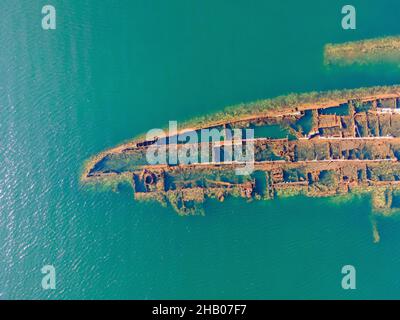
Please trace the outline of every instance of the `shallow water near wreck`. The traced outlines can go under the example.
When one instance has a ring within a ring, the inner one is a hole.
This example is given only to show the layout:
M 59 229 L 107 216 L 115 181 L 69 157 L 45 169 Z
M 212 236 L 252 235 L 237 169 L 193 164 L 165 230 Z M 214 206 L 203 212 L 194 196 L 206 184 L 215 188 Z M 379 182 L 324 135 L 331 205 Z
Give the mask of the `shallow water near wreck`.
M 42 1 L 3 0 L 0 5 L 1 29 L 0 64 L 0 158 L 3 164 L 0 169 L 0 298 L 309 298 L 400 298 L 400 220 L 393 218 L 377 218 L 381 241 L 374 245 L 372 236 L 370 200 L 368 196 L 338 202 L 328 199 L 298 197 L 248 203 L 240 199 L 227 199 L 223 204 L 209 200 L 205 205 L 206 216 L 180 218 L 169 208 L 163 208 L 156 204 L 134 202 L 130 190 L 123 188 L 118 193 L 87 189 L 79 185 L 79 174 L 85 160 L 94 154 L 155 127 L 163 127 L 171 120 L 184 120 L 234 104 L 295 92 L 400 83 L 400 67 L 388 65 L 325 69 L 323 65 L 323 45 L 328 42 L 339 42 L 400 33 L 398 18 L 400 3 L 392 1 L 352 1 L 358 9 L 357 31 L 343 31 L 340 27 L 342 1 L 317 1 L 274 3 L 263 1 L 203 1 L 199 3 L 183 1 L 51 1 L 58 11 L 57 31 L 43 31 L 40 27 Z M 357 268 L 357 291 L 341 290 L 341 267 L 348 263 Z M 55 265 L 57 273 L 57 289 L 51 292 L 42 290 L 40 269 L 47 264 Z

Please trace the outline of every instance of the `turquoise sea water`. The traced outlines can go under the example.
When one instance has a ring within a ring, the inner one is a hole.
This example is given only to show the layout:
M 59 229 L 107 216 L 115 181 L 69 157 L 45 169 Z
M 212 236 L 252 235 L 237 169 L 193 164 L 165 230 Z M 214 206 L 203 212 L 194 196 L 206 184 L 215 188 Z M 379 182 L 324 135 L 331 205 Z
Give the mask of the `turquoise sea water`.
M 0 299 L 61 298 L 65 299 L 122 298 L 273 298 L 400 298 L 400 219 L 377 219 L 382 242 L 373 244 L 368 196 L 345 202 L 298 197 L 267 202 L 247 202 L 230 198 L 224 203 L 206 202 L 206 217 L 179 217 L 169 208 L 163 208 L 156 204 L 133 202 L 131 190 L 123 188 L 118 193 L 89 190 L 79 185 L 79 175 L 84 161 L 94 154 L 154 127 L 164 127 L 169 120 L 183 120 L 220 109 L 224 106 L 294 92 L 400 83 L 400 67 L 388 65 L 324 69 L 322 62 L 323 45 L 328 42 L 339 42 L 400 33 L 400 2 L 394 1 L 351 1 L 357 10 L 357 31 L 341 30 L 341 11 L 344 1 L 230 1 L 48 0 L 1 0 L 0 8 Z M 41 7 L 49 2 L 57 9 L 57 30 L 44 32 L 41 27 Z M 357 291 L 341 290 L 341 267 L 348 263 L 357 268 Z M 54 291 L 42 290 L 40 268 L 48 263 L 56 267 L 57 287 Z

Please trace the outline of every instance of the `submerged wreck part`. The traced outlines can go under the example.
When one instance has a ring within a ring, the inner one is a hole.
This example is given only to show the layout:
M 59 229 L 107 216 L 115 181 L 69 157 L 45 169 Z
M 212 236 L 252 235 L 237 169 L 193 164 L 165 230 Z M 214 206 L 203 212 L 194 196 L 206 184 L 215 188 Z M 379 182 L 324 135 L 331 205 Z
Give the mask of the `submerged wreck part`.
M 222 168 L 217 165 L 211 167 L 197 166 L 178 166 L 173 169 L 146 169 L 132 173 L 135 199 L 153 199 L 165 204 L 170 203 L 181 214 L 196 214 L 196 204 L 204 202 L 206 198 L 215 198 L 222 201 L 228 196 L 241 197 L 249 200 L 254 199 L 269 199 L 279 196 L 288 196 L 301 194 L 312 197 L 322 197 L 350 193 L 373 192 L 372 203 L 374 209 L 388 216 L 397 209 L 393 207 L 393 193 L 400 190 L 400 163 L 391 160 L 384 164 L 377 161 L 363 160 L 342 160 L 338 161 L 310 161 L 269 163 L 257 163 L 253 174 L 240 178 L 232 173 L 233 166 L 229 168 Z M 147 180 L 148 174 L 156 178 L 152 180 Z
M 327 44 L 324 49 L 324 61 L 325 65 L 342 65 L 359 64 L 380 63 L 382 62 L 399 64 L 400 60 L 400 36 L 389 36 L 387 37 L 379 38 L 335 44 Z
M 376 243 L 380 242 L 380 236 L 379 231 L 377 225 L 377 223 L 374 218 L 371 222 L 372 224 L 373 239 L 374 243 Z
M 310 95 L 299 95 L 291 102 L 279 109 L 267 109 L 266 104 L 262 104 L 264 109 L 255 115 L 252 110 L 246 114 L 242 106 L 236 118 L 227 117 L 222 120 L 211 116 L 208 122 L 197 122 L 198 126 L 181 126 L 180 130 L 197 132 L 199 128 L 242 129 L 249 128 L 266 128 L 279 125 L 290 133 L 291 137 L 265 137 L 248 139 L 244 137 L 240 142 L 244 144 L 250 141 L 254 144 L 254 171 L 246 176 L 237 176 L 234 170 L 243 164 L 224 160 L 229 159 L 228 140 L 222 140 L 198 143 L 189 146 L 207 148 L 220 156 L 217 160 L 212 156 L 208 162 L 195 161 L 190 164 L 186 163 L 149 165 L 146 160 L 146 153 L 150 147 L 159 146 L 179 152 L 188 147 L 187 143 L 177 143 L 170 136 L 147 139 L 138 139 L 101 153 L 88 162 L 82 177 L 83 182 L 129 181 L 133 187 L 135 200 L 155 200 L 164 205 L 171 205 L 180 215 L 186 215 L 203 213 L 202 204 L 208 197 L 223 201 L 227 196 L 240 197 L 250 201 L 256 199 L 270 199 L 280 196 L 303 195 L 313 197 L 322 197 L 355 193 L 371 193 L 373 212 L 387 216 L 400 212 L 396 199 L 400 189 L 400 86 L 366 88 L 339 92 L 314 93 Z M 379 234 L 375 223 L 373 227 L 375 241 L 379 241 Z M 308 103 L 304 103 L 303 96 L 307 96 Z M 278 98 L 280 104 L 285 99 Z M 272 105 L 277 106 L 276 100 Z
M 183 215 L 199 213 L 200 206 L 198 205 L 204 202 L 206 198 L 214 198 L 223 201 L 225 197 L 229 195 L 251 199 L 253 198 L 255 185 L 255 181 L 250 178 L 246 181 L 239 182 L 233 177 L 231 172 L 227 171 L 225 175 L 218 169 L 214 170 L 204 168 L 193 172 L 192 168 L 177 168 L 168 172 L 163 169 L 155 169 L 152 171 L 145 169 L 141 172 L 134 172 L 132 175 L 134 190 L 134 197 L 138 200 L 156 200 L 165 205 L 170 204 L 178 213 Z M 154 179 L 150 180 L 146 179 L 151 175 Z

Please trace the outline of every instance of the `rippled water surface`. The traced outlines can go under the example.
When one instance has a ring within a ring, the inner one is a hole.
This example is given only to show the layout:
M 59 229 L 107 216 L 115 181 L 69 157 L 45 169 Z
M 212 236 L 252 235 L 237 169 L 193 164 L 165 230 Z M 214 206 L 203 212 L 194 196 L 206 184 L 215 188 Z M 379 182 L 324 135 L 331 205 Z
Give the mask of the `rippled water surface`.
M 133 202 L 131 190 L 122 188 L 119 193 L 83 188 L 79 183 L 79 175 L 84 161 L 94 154 L 156 126 L 163 127 L 170 120 L 183 120 L 234 104 L 294 92 L 399 83 L 400 69 L 396 65 L 385 66 L 324 69 L 322 62 L 323 45 L 327 42 L 337 42 L 400 33 L 398 21 L 400 2 L 394 1 L 352 1 L 357 9 L 357 31 L 343 31 L 340 25 L 342 1 L 227 1 L 51 0 L 57 11 L 57 30 L 44 32 L 41 27 L 41 9 L 45 2 L 37 0 L 1 0 L 0 8 L 0 298 L 263 298 L 400 298 L 400 222 L 397 218 L 377 219 L 382 242 L 373 245 L 370 217 L 370 199 L 366 197 L 340 202 L 324 199 L 289 198 L 268 202 L 251 202 L 231 199 L 222 204 L 211 201 L 206 203 L 206 217 L 179 217 L 169 208 L 163 208 L 155 204 Z M 357 290 L 350 292 L 341 290 L 341 266 L 352 263 L 357 269 Z M 41 286 L 41 267 L 47 264 L 55 265 L 57 275 L 57 289 L 45 292 Z

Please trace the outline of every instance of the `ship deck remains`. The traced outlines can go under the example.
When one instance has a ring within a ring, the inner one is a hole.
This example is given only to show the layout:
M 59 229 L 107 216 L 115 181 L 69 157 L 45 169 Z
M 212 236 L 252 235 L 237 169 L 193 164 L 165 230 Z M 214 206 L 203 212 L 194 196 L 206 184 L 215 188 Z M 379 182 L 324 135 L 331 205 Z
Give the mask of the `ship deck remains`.
M 397 86 L 390 92 L 377 93 L 373 96 L 358 96 L 353 99 L 338 99 L 329 102 L 293 106 L 279 110 L 267 111 L 257 116 L 252 115 L 238 118 L 233 121 L 215 121 L 205 126 L 211 128 L 260 128 L 278 124 L 287 132 L 287 137 L 257 137 L 252 140 L 255 150 L 254 172 L 247 176 L 236 176 L 234 169 L 244 165 L 238 162 L 223 161 L 226 154 L 226 142 L 207 143 L 207 148 L 222 156 L 217 160 L 212 157 L 208 163 L 148 165 L 146 161 L 146 150 L 156 143 L 157 139 L 136 140 L 107 151 L 94 158 L 85 171 L 83 181 L 99 181 L 123 176 L 133 185 L 135 200 L 155 200 L 165 205 L 171 205 L 180 214 L 184 215 L 200 213 L 202 209 L 201 204 L 208 198 L 214 198 L 222 201 L 229 196 L 241 197 L 249 200 L 258 199 L 271 199 L 278 196 L 287 196 L 301 194 L 312 197 L 331 196 L 350 193 L 372 192 L 373 209 L 388 214 L 398 211 L 393 200 L 400 186 L 400 91 Z M 180 149 L 183 144 L 171 145 L 166 138 L 164 147 Z M 200 127 L 190 129 L 197 131 Z

